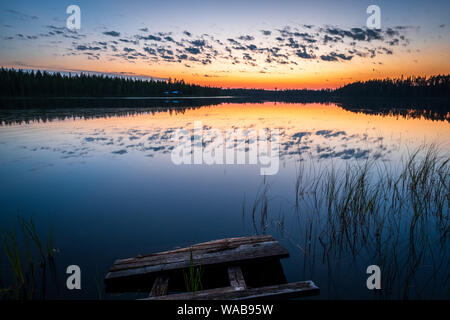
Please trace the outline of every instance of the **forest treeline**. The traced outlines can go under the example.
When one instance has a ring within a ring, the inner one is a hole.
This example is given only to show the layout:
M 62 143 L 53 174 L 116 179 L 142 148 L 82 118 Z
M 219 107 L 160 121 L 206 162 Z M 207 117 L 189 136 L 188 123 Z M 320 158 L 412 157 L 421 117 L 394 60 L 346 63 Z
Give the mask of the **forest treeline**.
M 54 73 L 39 70 L 35 71 L 8 69 L 2 68 L 0 71 L 0 97 L 132 97 L 176 95 L 194 96 L 192 95 L 211 96 L 220 95 L 222 89 L 185 83 L 183 80 L 172 80 L 164 81 L 141 79 L 105 75 L 91 74 L 62 74 L 58 72 Z
M 421 77 L 422 76 L 393 79 L 388 78 L 354 82 L 335 89 L 307 90 L 309 89 L 291 90 L 281 90 L 243 89 L 234 89 L 222 90 L 228 95 L 234 95 L 243 96 L 247 95 L 256 96 L 263 98 L 293 99 L 301 97 L 306 99 L 325 100 L 334 100 L 337 98 L 389 98 L 426 98 L 443 97 L 450 98 L 450 75 L 435 75 L 437 76 Z
M 42 71 L 21 70 L 0 68 L 0 97 L 138 97 L 191 96 L 224 96 L 257 97 L 261 99 L 295 99 L 299 98 L 323 100 L 329 100 L 348 97 L 363 98 L 369 97 L 382 98 L 421 98 L 444 97 L 450 98 L 450 75 L 439 75 L 427 77 L 422 76 L 393 79 L 380 79 L 354 82 L 333 90 L 329 89 L 315 90 L 302 89 L 298 90 L 229 89 L 197 85 L 186 83 L 182 80 L 171 80 L 164 81 L 140 79 L 129 77 L 122 77 L 106 75 L 88 74 L 65 74 Z
M 353 82 L 335 90 L 334 89 L 333 95 L 343 97 L 369 97 L 388 98 L 405 97 L 409 98 L 434 97 L 450 97 L 450 75 L 436 75 L 429 77 L 420 77 L 422 76 L 393 79 L 381 79 Z

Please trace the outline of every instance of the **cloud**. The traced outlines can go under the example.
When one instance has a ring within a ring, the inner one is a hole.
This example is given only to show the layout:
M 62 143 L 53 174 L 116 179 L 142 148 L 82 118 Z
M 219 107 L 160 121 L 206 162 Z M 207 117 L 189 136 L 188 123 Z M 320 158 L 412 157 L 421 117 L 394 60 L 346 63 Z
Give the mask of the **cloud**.
M 137 38 L 141 40 L 145 40 L 158 41 L 158 42 L 162 40 L 162 38 L 158 36 L 155 36 L 150 34 L 146 36 L 139 36 L 138 34 Z
M 227 41 L 234 45 L 242 46 L 241 45 L 238 41 L 237 41 L 231 38 L 228 38 Z
M 343 28 L 335 26 L 322 26 L 304 25 L 302 26 L 284 26 L 280 28 L 256 30 L 256 34 L 250 33 L 224 36 L 205 34 L 195 34 L 188 31 L 156 32 L 148 33 L 149 28 L 139 28 L 135 35 L 123 36 L 121 30 L 108 30 L 95 35 L 86 35 L 56 26 L 47 26 L 49 32 L 40 34 L 12 34 L 3 36 L 3 40 L 13 40 L 30 41 L 40 38 L 70 39 L 67 55 L 84 55 L 89 59 L 104 58 L 110 60 L 122 59 L 126 62 L 134 63 L 141 60 L 148 64 L 159 63 L 181 63 L 190 67 L 196 64 L 207 65 L 218 63 L 249 66 L 244 72 L 284 72 L 288 70 L 299 70 L 296 66 L 302 63 L 333 62 L 345 63 L 355 59 L 372 59 L 380 55 L 393 55 L 395 47 L 408 45 L 407 32 L 411 27 L 399 26 L 384 29 L 372 30 L 365 28 Z M 86 37 L 92 41 L 83 41 Z M 280 71 L 279 66 L 285 66 Z
M 200 50 L 197 48 L 193 47 L 189 47 L 189 48 L 184 49 L 188 52 L 192 54 L 196 54 L 195 55 L 200 53 Z
M 385 29 L 387 30 L 377 29 L 359 28 L 343 29 L 336 27 L 330 27 L 320 30 L 323 32 L 331 36 L 337 36 L 343 39 L 348 38 L 352 40 L 359 41 L 366 41 L 368 42 L 376 40 L 383 40 L 387 37 L 391 37 L 399 35 L 399 31 L 391 28 Z
M 395 38 L 387 42 L 390 46 L 394 46 L 398 45 L 400 41 L 398 40 L 400 39 Z
M 311 59 L 315 58 L 315 56 L 311 54 L 307 53 L 305 49 L 302 50 L 304 51 L 298 50 L 296 51 L 296 55 L 299 57 L 303 59 Z
M 195 40 L 190 42 L 193 46 L 200 47 L 204 47 L 206 44 L 207 43 L 203 40 Z
M 170 50 L 163 48 L 158 48 L 157 51 L 159 53 L 162 55 L 168 55 L 172 56 L 173 55 L 173 51 L 171 50 Z
M 123 38 L 120 38 L 119 41 L 124 43 L 133 44 L 137 44 L 137 41 Z
M 381 47 L 380 50 L 384 51 L 386 54 L 391 55 L 393 54 L 393 51 L 387 48 L 383 47 Z
M 322 55 L 320 56 L 321 60 L 326 61 L 338 61 L 339 59 L 348 61 L 352 59 L 354 57 L 351 55 L 347 56 L 344 54 L 333 52 L 329 53 L 331 54 L 326 55 Z
M 82 45 L 78 45 L 76 48 L 76 50 L 82 51 L 91 50 L 95 51 L 100 50 L 102 49 L 99 47 L 94 47 Z
M 326 44 L 330 42 L 336 43 L 338 42 L 342 42 L 342 38 L 338 36 L 330 36 L 327 34 L 325 34 L 323 38 L 323 43 Z
M 114 37 L 118 37 L 120 36 L 120 32 L 112 31 L 106 31 L 102 33 L 105 35 L 106 35 Z
M 155 49 L 150 47 L 145 47 L 143 50 L 149 54 L 155 56 L 157 55 L 157 53 Z
M 31 15 L 26 14 L 18 11 L 9 9 L 10 10 L 4 10 L 7 12 L 15 17 L 15 18 L 23 21 L 28 20 L 35 20 L 39 19 L 37 16 Z
M 237 39 L 241 40 L 246 41 L 251 41 L 255 39 L 253 36 L 249 35 L 244 35 L 246 36 L 241 36 Z

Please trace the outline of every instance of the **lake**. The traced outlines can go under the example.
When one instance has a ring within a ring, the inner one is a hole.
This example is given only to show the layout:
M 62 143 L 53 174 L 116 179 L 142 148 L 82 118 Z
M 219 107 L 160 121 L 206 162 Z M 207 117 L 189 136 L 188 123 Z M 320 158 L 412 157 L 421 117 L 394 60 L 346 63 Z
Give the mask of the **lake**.
M 281 262 L 288 281 L 313 280 L 322 290 L 318 299 L 449 298 L 449 223 L 448 164 L 438 167 L 450 153 L 450 118 L 448 108 L 438 114 L 407 109 L 400 112 L 374 112 L 333 103 L 237 102 L 231 100 L 197 103 L 192 101 L 161 103 L 160 107 L 144 107 L 148 102 L 140 100 L 138 108 L 121 107 L 91 108 L 87 102 L 85 108 L 47 108 L 1 109 L 0 114 L 0 223 L 3 230 L 11 230 L 18 216 L 33 218 L 39 231 L 44 235 L 51 230 L 55 249 L 56 274 L 60 286 L 48 291 L 48 297 L 70 299 L 127 298 L 131 295 L 111 295 L 103 292 L 103 278 L 115 259 L 172 249 L 215 239 L 265 233 L 273 235 L 291 254 Z M 265 130 L 279 135 L 279 161 L 275 175 L 261 175 L 261 164 L 175 164 L 172 157 L 178 142 L 172 139 L 173 133 L 182 127 L 190 137 L 197 122 L 205 133 L 213 129 L 224 135 L 231 129 L 237 136 L 235 146 L 248 154 L 250 141 L 242 132 Z M 82 273 L 82 290 L 69 291 L 65 287 L 66 267 L 73 264 L 80 266 Z M 414 168 L 407 172 L 422 170 L 417 183 L 424 194 L 412 193 L 408 186 L 415 178 L 402 173 L 411 156 L 419 148 Z M 368 265 L 379 265 L 382 272 L 382 291 L 367 290 Z M 432 143 L 436 157 L 427 177 L 420 166 Z M 360 189 L 352 189 L 352 182 Z

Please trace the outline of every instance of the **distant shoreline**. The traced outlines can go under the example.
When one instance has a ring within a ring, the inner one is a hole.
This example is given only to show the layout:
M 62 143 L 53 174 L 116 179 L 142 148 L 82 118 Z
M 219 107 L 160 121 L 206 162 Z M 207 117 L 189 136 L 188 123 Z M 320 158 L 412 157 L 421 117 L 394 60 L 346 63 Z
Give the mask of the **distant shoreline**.
M 115 77 L 83 74 L 70 76 L 54 73 L 50 74 L 44 71 L 26 72 L 22 70 L 0 68 L 0 97 L 25 98 L 23 97 L 40 98 L 91 99 L 95 97 L 102 99 L 216 99 L 233 99 L 242 98 L 274 101 L 298 99 L 305 99 L 321 101 L 333 101 L 337 99 L 378 98 L 412 98 L 416 99 L 427 98 L 450 98 L 450 75 L 418 76 L 393 79 L 387 78 L 353 82 L 335 89 L 322 89 L 318 90 L 302 89 L 289 89 L 277 90 L 211 87 L 187 83 L 182 80 L 156 81 L 147 81 Z
M 246 98 L 241 96 L 141 96 L 143 97 L 137 96 L 106 96 L 102 97 L 96 96 L 88 96 L 80 97 L 76 96 L 68 97 L 61 96 L 59 97 L 51 96 L 45 97 L 41 96 L 33 97 L 21 97 L 16 96 L 12 97 L 0 97 L 0 100 L 6 100 L 25 99 L 27 100 L 50 99 L 54 100 L 59 99 L 66 99 L 77 100 L 75 99 L 84 100 L 98 99 L 101 100 L 114 100 L 118 99 L 127 100 L 164 100 L 171 99 L 169 100 L 186 99 L 225 99 Z
M 302 96 L 293 97 L 289 96 L 284 97 L 281 95 L 277 97 L 258 97 L 258 95 L 242 95 L 240 96 L 141 96 L 103 96 L 105 97 L 97 96 L 77 96 L 67 97 L 47 96 L 49 97 L 41 96 L 32 97 L 26 96 L 22 97 L 18 96 L 10 97 L 12 96 L 0 97 L 0 101 L 3 100 L 179 100 L 188 99 L 192 100 L 199 99 L 244 99 L 253 100 L 255 99 L 263 101 L 274 102 L 285 100 L 304 100 L 322 102 L 358 101 L 399 101 L 418 100 L 423 101 L 427 100 L 438 101 L 450 101 L 450 97 L 403 97 L 373 97 L 337 96 L 324 97 L 318 96 L 317 97 L 309 96 L 302 97 Z

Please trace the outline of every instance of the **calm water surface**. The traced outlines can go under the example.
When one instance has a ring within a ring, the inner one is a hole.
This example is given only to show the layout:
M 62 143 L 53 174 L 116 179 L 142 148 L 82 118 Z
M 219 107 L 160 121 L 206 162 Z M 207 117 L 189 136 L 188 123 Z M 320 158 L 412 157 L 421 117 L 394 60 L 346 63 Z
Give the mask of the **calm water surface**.
M 385 165 L 395 171 L 407 154 L 424 143 L 435 142 L 443 153 L 450 153 L 450 125 L 448 121 L 437 121 L 398 115 L 374 115 L 346 110 L 334 104 L 287 104 L 281 103 L 247 104 L 225 103 L 220 105 L 156 112 L 129 113 L 122 110 L 107 110 L 107 117 L 97 110 L 86 109 L 82 118 L 79 111 L 61 110 L 32 111 L 30 117 L 11 121 L 12 110 L 1 115 L 5 121 L 0 127 L 0 224 L 4 230 L 13 224 L 17 214 L 35 219 L 40 230 L 52 229 L 55 246 L 58 250 L 56 264 L 62 287 L 49 293 L 52 298 L 98 298 L 98 287 L 114 259 L 166 250 L 215 239 L 265 233 L 274 235 L 290 252 L 291 257 L 282 261 L 288 281 L 314 280 L 322 290 L 319 298 L 375 298 L 379 297 L 366 288 L 366 266 L 380 263 L 375 247 L 362 250 L 355 255 L 342 248 L 342 254 L 329 257 L 318 241 L 305 239 L 304 230 L 311 218 L 296 209 L 296 182 L 300 168 L 342 168 L 347 164 L 362 164 L 369 159 Z M 178 128 L 193 129 L 194 121 L 201 121 L 204 127 L 225 131 L 231 128 L 248 129 L 278 129 L 280 133 L 280 167 L 277 175 L 262 177 L 258 165 L 173 165 L 170 154 L 175 145 L 169 136 Z M 434 247 L 441 262 L 438 268 L 428 255 L 407 282 L 396 283 L 384 297 L 405 297 L 405 287 L 409 297 L 426 298 L 449 298 L 448 232 L 442 248 Z M 82 291 L 73 292 L 64 289 L 65 267 L 71 264 L 80 265 L 82 272 Z M 266 221 L 253 223 L 251 208 L 263 192 L 267 196 L 268 214 Z M 401 270 L 390 276 L 404 278 Z M 122 298 L 102 293 L 103 298 Z

